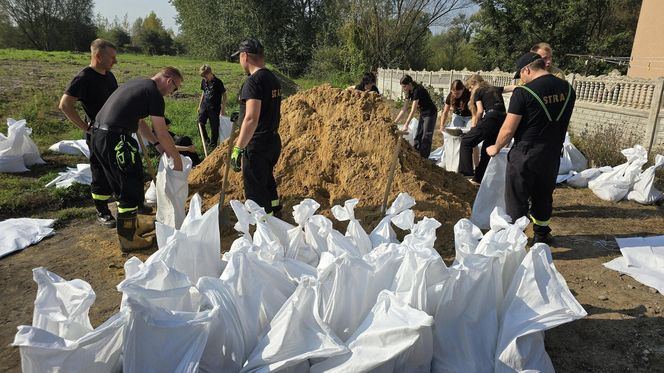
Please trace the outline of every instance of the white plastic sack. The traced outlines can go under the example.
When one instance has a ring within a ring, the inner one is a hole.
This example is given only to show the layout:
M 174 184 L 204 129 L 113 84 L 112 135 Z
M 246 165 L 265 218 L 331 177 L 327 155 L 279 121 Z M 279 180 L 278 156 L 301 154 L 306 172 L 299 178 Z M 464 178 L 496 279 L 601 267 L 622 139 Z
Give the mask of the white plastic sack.
M 655 203 L 664 197 L 661 191 L 657 190 L 654 185 L 656 170 L 664 166 L 664 155 L 658 154 L 656 156 L 654 165 L 645 170 L 642 174 L 639 175 L 638 180 L 634 185 L 631 191 L 627 194 L 627 199 L 633 201 L 643 204 L 651 204 Z
M 348 341 L 349 352 L 330 358 L 312 366 L 310 371 L 314 373 L 326 372 L 430 372 L 433 349 L 431 328 L 433 321 L 432 317 L 421 311 L 415 309 L 400 300 L 389 291 L 384 291 L 379 294 L 377 302 L 365 319 Z
M 308 264 L 314 267 L 319 264 L 321 252 L 317 251 L 314 247 L 306 242 L 306 236 L 304 228 L 320 206 L 316 201 L 307 198 L 302 201 L 293 207 L 293 215 L 295 222 L 299 225 L 287 231 L 289 242 L 286 251 L 285 257 L 295 259 Z
M 540 243 L 533 246 L 515 273 L 513 281 L 507 293 L 502 306 L 500 315 L 502 322 L 496 351 L 495 372 L 533 371 L 544 372 L 555 372 L 544 345 L 544 331 L 560 325 L 587 316 L 586 312 L 571 293 L 564 279 L 554 266 L 549 247 Z
M 36 327 L 19 326 L 12 346 L 20 347 L 22 373 L 60 372 L 85 373 L 89 372 L 115 373 L 121 370 L 121 357 L 123 337 L 128 318 L 126 313 L 120 311 L 96 329 L 74 340 L 70 340 Z
M 442 159 L 444 152 L 444 147 L 442 146 L 432 151 L 429 156 L 429 159 L 434 161 L 437 163 Z
M 13 218 L 0 221 L 0 248 L 0 258 L 1 258 L 13 252 L 21 250 L 31 245 L 39 242 L 44 238 L 53 234 L 54 230 L 52 227 L 55 221 L 54 219 Z
M 0 172 L 15 173 L 25 172 L 30 171 L 26 166 L 23 154 L 23 144 L 25 137 L 25 120 L 22 125 L 16 126 L 14 120 L 10 118 L 7 119 L 8 129 L 7 136 L 0 134 Z
M 664 294 L 664 236 L 655 236 L 651 237 L 616 238 L 616 241 L 619 245 L 622 256 L 604 264 L 605 267 L 628 275 L 643 284 L 658 290 L 660 294 Z
M 85 335 L 93 330 L 89 320 L 88 312 L 96 297 L 92 287 L 85 281 L 78 279 L 68 281 L 42 267 L 33 269 L 33 279 L 38 286 L 33 315 L 32 327 L 38 328 L 68 340 L 75 340 Z
M 232 130 L 232 123 L 230 119 L 230 117 L 220 115 L 219 120 L 220 118 L 219 124 L 220 122 L 219 135 L 219 141 L 222 142 L 229 138 Z
M 441 160 L 442 165 L 445 170 L 452 172 L 458 172 L 461 140 L 461 136 L 455 136 L 450 134 L 446 132 L 443 132 L 443 145 L 444 149 L 443 156 Z
M 152 182 L 151 180 L 148 190 L 145 192 L 144 199 L 145 204 L 152 205 L 156 205 L 157 203 L 157 193 L 156 186 L 153 180 Z
M 402 192 L 397 195 L 397 196 L 390 207 L 386 210 L 386 215 L 379 223 L 370 234 L 369 236 L 373 249 L 384 243 L 397 243 L 396 234 L 390 224 L 393 223 L 400 227 L 399 223 L 403 218 L 407 218 L 406 215 L 411 216 L 407 213 L 403 216 L 398 216 L 406 211 L 407 211 L 415 205 L 415 199 L 406 193 Z
M 297 369 L 301 368 L 305 372 L 309 371 L 308 359 L 321 358 L 327 358 L 345 353 L 349 350 L 324 321 L 320 313 L 320 292 L 319 285 L 315 279 L 310 277 L 304 277 L 296 290 L 276 315 L 270 324 L 268 331 L 252 352 L 242 372 L 269 372 L 282 370 L 286 368 Z
M 20 150 L 22 154 L 25 165 L 29 166 L 37 164 L 45 164 L 40 155 L 38 148 L 31 138 L 32 129 L 27 126 L 26 120 L 21 120 L 17 121 L 9 117 L 7 120 L 8 129 L 8 133 L 16 131 L 16 136 L 22 135 L 23 139 Z
M 566 180 L 567 184 L 573 187 L 578 188 L 587 188 L 589 181 L 593 180 L 601 175 L 602 173 L 611 171 L 613 168 L 609 166 L 598 168 L 592 168 L 588 169 L 578 172 L 573 171 L 571 176 Z
M 403 138 L 407 140 L 410 145 L 413 146 L 415 145 L 415 138 L 417 133 L 418 127 L 418 119 L 414 118 L 412 118 L 410 122 L 408 124 L 406 128 L 407 134 L 403 135 Z
M 208 210 L 205 214 L 201 214 L 201 197 L 196 193 L 191 199 L 189 212 L 180 229 L 178 230 L 158 222 L 156 224 L 159 249 L 146 260 L 146 264 L 161 261 L 170 267 L 186 275 L 192 284 L 197 282 L 199 278 L 204 276 L 219 277 L 222 271 L 218 217 L 218 204 Z
M 78 155 L 83 154 L 86 158 L 90 158 L 90 151 L 86 141 L 87 140 L 81 139 L 77 140 L 63 140 L 56 143 L 50 146 L 49 149 L 50 151 L 64 154 L 73 155 Z
M 506 179 L 507 157 L 509 149 L 502 149 L 499 154 L 491 158 L 474 202 L 471 215 L 470 220 L 481 229 L 488 229 L 490 226 L 490 216 L 495 207 L 499 207 L 505 210 L 505 187 Z
M 89 164 L 77 164 L 76 168 L 68 167 L 66 171 L 60 172 L 58 177 L 46 184 L 46 187 L 67 188 L 73 184 L 77 183 L 85 185 L 90 185 L 92 181 L 92 176 L 91 169 Z
M 623 200 L 637 180 L 641 172 L 641 168 L 647 161 L 647 151 L 640 145 L 635 145 L 634 148 L 623 149 L 621 153 L 627 158 L 627 162 L 621 165 L 614 167 L 612 171 L 604 173 L 595 179 L 589 182 L 588 185 L 595 195 L 604 200 L 612 202 Z
M 194 373 L 198 372 L 199 363 L 207 342 L 211 324 L 219 311 L 217 306 L 211 310 L 199 312 L 182 312 L 172 311 L 140 302 L 130 298 L 127 302 L 127 308 L 131 316 L 123 348 L 123 372 L 128 373 L 159 372 L 179 372 Z
M 567 133 L 564 140 L 561 159 L 558 174 L 561 175 L 567 175 L 571 171 L 575 171 L 579 172 L 587 168 L 587 159 L 583 155 L 572 143 L 568 133 Z
M 335 218 L 339 221 L 349 221 L 345 235 L 352 241 L 359 250 L 361 256 L 367 253 L 373 248 L 369 237 L 362 227 L 359 222 L 354 216 L 354 209 L 359 201 L 358 199 L 351 199 L 344 202 L 344 207 L 337 205 L 333 206 L 331 210 Z
M 192 162 L 190 158 L 181 156 L 183 167 L 183 171 L 175 171 L 173 161 L 164 153 L 161 158 L 156 178 L 157 200 L 157 210 L 156 217 L 157 221 L 179 229 L 185 217 L 185 202 L 188 195 L 188 183 L 187 179 L 192 167 Z

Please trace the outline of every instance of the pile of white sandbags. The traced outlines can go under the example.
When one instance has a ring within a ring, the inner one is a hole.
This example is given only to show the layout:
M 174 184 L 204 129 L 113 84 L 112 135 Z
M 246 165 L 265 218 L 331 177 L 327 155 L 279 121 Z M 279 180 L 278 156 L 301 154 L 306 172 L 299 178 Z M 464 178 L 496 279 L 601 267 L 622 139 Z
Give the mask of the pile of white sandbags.
M 525 217 L 512 224 L 499 208 L 491 214 L 491 230 L 485 235 L 466 218 L 455 226 L 457 260 L 449 268 L 433 248 L 439 221 L 428 218 L 415 222 L 412 197 L 401 193 L 377 227 L 368 235 L 354 215 L 357 199 L 332 208 L 335 219 L 348 222 L 345 234 L 334 229 L 331 220 L 315 213 L 320 205 L 308 198 L 294 208 L 296 227 L 270 215 L 252 201 L 230 203 L 239 220 L 235 227 L 239 235 L 220 261 L 217 207 L 202 215 L 199 197 L 193 197 L 190 211 L 179 230 L 165 225 L 157 225 L 158 250 L 144 263 L 133 257 L 125 263 L 126 277 L 117 287 L 124 294 L 120 314 L 125 328 L 120 345 L 108 343 L 102 347 L 82 350 L 71 342 L 96 332 L 87 323 L 77 335 L 58 334 L 71 350 L 48 350 L 54 356 L 64 356 L 73 350 L 88 357 L 75 360 L 51 359 L 34 369 L 28 364 L 41 356 L 33 349 L 44 344 L 35 334 L 18 333 L 14 344 L 20 346 L 24 371 L 54 370 L 93 371 L 96 356 L 122 354 L 123 371 L 234 372 L 284 371 L 293 372 L 363 372 L 376 371 L 441 372 L 553 370 L 542 339 L 544 330 L 585 316 L 585 311 L 576 301 L 553 264 L 548 246 L 539 243 L 526 254 Z M 399 243 L 392 224 L 409 233 Z
M 7 137 L 0 132 L 0 172 L 15 173 L 25 172 L 29 171 L 28 166 L 45 163 L 41 158 L 39 151 L 35 143 L 31 140 L 32 129 L 26 126 L 26 120 L 16 120 L 12 118 L 7 118 L 8 132 Z
M 77 164 L 75 168 L 69 167 L 64 172 L 60 172 L 58 176 L 54 179 L 45 185 L 48 187 L 54 186 L 57 188 L 67 188 L 76 183 L 86 185 L 90 185 L 92 181 L 92 175 L 90 167 L 90 164 Z

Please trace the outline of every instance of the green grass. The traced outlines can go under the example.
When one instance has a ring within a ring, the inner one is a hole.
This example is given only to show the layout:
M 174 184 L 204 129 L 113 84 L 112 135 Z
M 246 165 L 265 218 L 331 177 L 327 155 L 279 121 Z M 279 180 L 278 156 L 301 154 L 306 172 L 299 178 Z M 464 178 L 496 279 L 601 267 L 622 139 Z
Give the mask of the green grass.
M 55 213 L 62 208 L 92 206 L 89 197 L 89 187 L 61 189 L 45 188 L 45 184 L 54 178 L 68 166 L 73 166 L 77 163 L 88 163 L 84 157 L 65 156 L 48 152 L 48 147 L 57 141 L 79 139 L 83 136 L 82 132 L 67 120 L 57 107 L 65 88 L 76 73 L 89 64 L 89 53 L 47 52 L 27 50 L 0 49 L 0 132 L 7 134 L 6 118 L 25 119 L 32 130 L 32 138 L 38 146 L 47 165 L 32 167 L 30 172 L 23 174 L 0 174 L 0 219 Z M 112 70 L 120 85 L 134 78 L 150 78 L 163 66 L 174 66 L 183 73 L 185 81 L 176 95 L 166 98 L 166 116 L 172 120 L 171 130 L 181 136 L 190 136 L 201 154 L 202 149 L 198 132 L 196 110 L 201 91 L 198 69 L 204 63 L 211 65 L 215 74 L 224 82 L 228 93 L 227 114 L 238 109 L 238 92 L 246 76 L 238 63 L 223 62 L 176 56 L 151 56 L 131 54 L 118 54 L 118 63 Z M 307 89 L 322 83 L 310 80 L 294 80 L 275 70 L 281 82 L 286 97 L 302 88 Z

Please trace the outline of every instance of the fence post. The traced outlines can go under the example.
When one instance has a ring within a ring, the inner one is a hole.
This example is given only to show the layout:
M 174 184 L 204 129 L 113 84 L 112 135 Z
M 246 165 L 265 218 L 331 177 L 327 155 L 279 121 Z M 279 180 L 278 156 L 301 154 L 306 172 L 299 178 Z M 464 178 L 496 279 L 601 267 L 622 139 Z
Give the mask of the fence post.
M 645 140 L 648 151 L 650 153 L 654 144 L 659 120 L 659 116 L 660 108 L 662 105 L 664 90 L 664 78 L 658 78 L 654 89 L 648 118 L 647 123 L 646 135 Z

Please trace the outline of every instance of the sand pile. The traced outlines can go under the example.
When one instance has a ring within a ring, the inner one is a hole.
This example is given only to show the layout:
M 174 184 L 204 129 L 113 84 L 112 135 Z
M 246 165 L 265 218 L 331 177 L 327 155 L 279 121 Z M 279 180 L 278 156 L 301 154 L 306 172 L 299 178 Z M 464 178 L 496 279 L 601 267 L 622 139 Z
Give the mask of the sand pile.
M 354 90 L 340 90 L 326 85 L 297 93 L 282 103 L 282 118 L 279 131 L 282 139 L 282 152 L 275 173 L 284 210 L 283 219 L 292 222 L 292 206 L 308 196 L 321 204 L 320 212 L 328 216 L 330 207 L 351 198 L 361 199 L 354 213 L 368 233 L 380 220 L 380 209 L 392 154 L 397 141 L 403 141 L 400 157 L 387 207 L 400 191 L 407 192 L 417 200 L 414 210 L 419 218 L 425 216 L 434 217 L 443 224 L 438 232 L 437 249 L 448 254 L 453 247 L 452 227 L 461 218 L 468 217 L 476 191 L 469 183 L 457 174 L 447 172 L 420 157 L 415 150 L 394 134 L 395 127 L 391 124 L 392 114 L 389 105 L 382 97 Z M 227 144 L 222 144 L 189 175 L 190 193 L 201 193 L 206 209 L 218 201 Z M 244 199 L 241 173 L 231 172 L 227 199 Z

